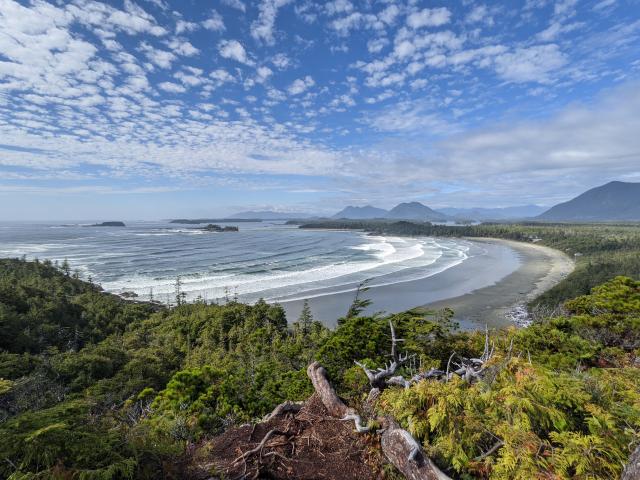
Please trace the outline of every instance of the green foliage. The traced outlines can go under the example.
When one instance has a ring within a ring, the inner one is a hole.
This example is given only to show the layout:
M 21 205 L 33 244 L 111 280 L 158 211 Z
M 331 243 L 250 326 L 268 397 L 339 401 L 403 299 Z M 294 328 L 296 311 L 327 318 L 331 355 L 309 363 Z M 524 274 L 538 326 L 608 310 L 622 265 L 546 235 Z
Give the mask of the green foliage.
M 31 262 L 15 259 L 2 259 L 0 263 L 0 350 L 11 353 L 40 353 L 53 346 L 67 350 L 77 350 L 86 344 L 100 341 L 113 333 L 124 331 L 127 325 L 148 316 L 152 308 L 148 305 L 128 303 L 114 296 L 98 292 L 95 286 L 70 277 L 48 262 Z
M 469 385 L 456 377 L 448 382 L 423 381 L 409 389 L 390 389 L 383 394 L 382 409 L 400 419 L 414 435 L 422 440 L 428 452 L 443 465 L 450 465 L 464 478 L 519 479 L 542 478 L 577 479 L 606 479 L 618 477 L 629 454 L 629 446 L 638 441 L 640 432 L 640 369 L 630 366 L 635 358 L 636 342 L 629 343 L 629 335 L 638 335 L 638 283 L 622 276 L 593 290 L 592 294 L 566 302 L 569 314 L 522 330 L 511 329 L 494 335 L 497 350 L 484 381 Z M 613 347 L 617 350 L 616 363 L 604 362 Z M 492 454 L 484 456 L 497 442 L 502 443 Z M 610 368 L 597 368 L 606 363 Z
M 189 445 L 207 438 L 236 423 L 257 420 L 285 400 L 303 400 L 313 392 L 305 368 L 316 358 L 327 367 L 339 393 L 355 406 L 367 394 L 367 380 L 353 360 L 379 366 L 388 360 L 390 320 L 404 341 L 401 348 L 415 356 L 398 372 L 405 375 L 433 365 L 444 369 L 452 350 L 466 356 L 477 356 L 483 347 L 483 334 L 457 331 L 450 311 L 363 316 L 364 297 L 332 331 L 314 320 L 307 308 L 297 321 L 288 326 L 282 307 L 261 301 L 251 306 L 232 301 L 222 305 L 199 302 L 169 308 L 126 302 L 47 264 L 0 259 L 0 459 L 0 477 L 113 479 L 132 478 L 184 478 L 181 466 Z M 447 383 L 423 382 L 410 389 L 389 389 L 382 397 L 383 411 L 393 414 L 423 441 L 430 454 L 443 466 L 452 467 L 461 478 L 615 478 L 640 432 L 640 379 L 636 356 L 640 347 L 640 283 L 620 277 L 566 303 L 563 314 L 522 330 L 503 330 L 492 334 L 497 352 L 486 381 L 469 385 L 455 379 Z M 499 439 L 505 443 L 492 454 L 482 457 Z

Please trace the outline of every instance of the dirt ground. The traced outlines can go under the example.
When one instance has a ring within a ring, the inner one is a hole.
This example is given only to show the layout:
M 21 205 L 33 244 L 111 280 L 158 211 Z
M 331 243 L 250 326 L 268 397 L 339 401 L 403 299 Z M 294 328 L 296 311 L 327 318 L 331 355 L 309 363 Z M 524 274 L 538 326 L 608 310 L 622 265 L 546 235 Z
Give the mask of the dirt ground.
M 192 478 L 203 479 L 240 479 L 244 478 L 287 479 L 364 480 L 385 478 L 383 467 L 386 463 L 379 450 L 379 440 L 375 435 L 355 433 L 353 422 L 346 422 L 330 417 L 319 399 L 314 393 L 297 413 L 284 413 L 257 425 L 245 425 L 231 429 L 200 446 L 193 456 L 194 462 L 190 469 Z M 268 432 L 272 432 L 262 448 L 258 448 Z

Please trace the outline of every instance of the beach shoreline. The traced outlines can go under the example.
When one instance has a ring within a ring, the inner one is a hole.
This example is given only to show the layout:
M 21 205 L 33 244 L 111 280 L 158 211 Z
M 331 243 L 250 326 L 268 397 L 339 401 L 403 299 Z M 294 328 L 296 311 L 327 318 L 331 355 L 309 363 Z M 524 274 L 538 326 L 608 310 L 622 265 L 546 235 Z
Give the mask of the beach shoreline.
M 520 267 L 494 284 L 458 296 L 429 303 L 417 308 L 422 311 L 450 308 L 454 311 L 454 319 L 459 321 L 463 329 L 481 328 L 485 325 L 496 328 L 505 326 L 526 324 L 526 304 L 554 286 L 572 272 L 575 267 L 575 262 L 561 251 L 542 245 L 495 238 L 478 238 L 474 237 L 466 239 L 478 243 L 505 245 L 514 250 L 521 259 Z

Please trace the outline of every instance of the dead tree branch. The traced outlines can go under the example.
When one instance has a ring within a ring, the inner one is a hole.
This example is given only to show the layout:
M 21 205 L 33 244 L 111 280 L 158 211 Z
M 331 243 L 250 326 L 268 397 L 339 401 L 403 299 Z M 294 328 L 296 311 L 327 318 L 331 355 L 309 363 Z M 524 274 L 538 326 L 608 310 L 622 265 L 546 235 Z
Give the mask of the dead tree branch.
M 487 457 L 491 455 L 504 445 L 504 442 L 501 440 L 499 440 L 490 448 L 485 452 L 478 456 L 473 459 L 475 461 L 480 461 Z
M 393 376 L 397 369 L 409 359 L 409 355 L 406 353 L 403 355 L 398 353 L 397 344 L 405 340 L 401 338 L 397 338 L 394 326 L 390 319 L 389 324 L 391 332 L 391 361 L 385 365 L 385 368 L 380 368 L 373 370 L 370 369 L 363 364 L 357 361 L 353 362 L 362 369 L 369 380 L 371 388 L 377 388 L 382 390 L 388 386 L 387 379 Z
M 285 413 L 296 413 L 302 408 L 303 402 L 297 402 L 285 401 L 277 406 L 272 412 L 264 417 L 262 421 L 267 422 L 273 418 Z

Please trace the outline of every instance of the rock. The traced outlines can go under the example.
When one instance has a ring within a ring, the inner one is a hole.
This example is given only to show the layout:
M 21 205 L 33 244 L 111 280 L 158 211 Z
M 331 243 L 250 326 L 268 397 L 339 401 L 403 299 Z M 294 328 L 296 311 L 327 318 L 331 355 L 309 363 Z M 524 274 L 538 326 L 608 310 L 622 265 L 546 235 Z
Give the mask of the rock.
M 93 227 L 123 227 L 127 226 L 123 222 L 119 221 L 106 221 L 108 222 L 104 222 L 91 225 Z

